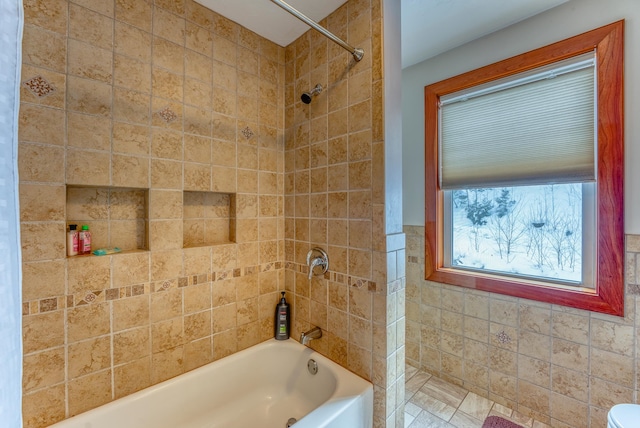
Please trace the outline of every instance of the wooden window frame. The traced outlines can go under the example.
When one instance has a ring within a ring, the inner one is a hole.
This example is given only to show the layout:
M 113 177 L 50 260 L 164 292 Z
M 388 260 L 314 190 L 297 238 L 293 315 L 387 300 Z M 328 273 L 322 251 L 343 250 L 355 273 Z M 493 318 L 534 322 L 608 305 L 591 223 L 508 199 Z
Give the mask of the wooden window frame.
M 428 280 L 598 312 L 624 316 L 624 228 L 623 183 L 624 179 L 623 68 L 624 21 L 622 20 L 579 35 L 439 82 L 425 86 L 425 276 Z M 539 67 L 596 49 L 597 97 L 597 135 L 596 244 L 595 289 L 546 286 L 532 281 L 468 272 L 444 267 L 443 260 L 444 191 L 439 188 L 438 135 L 438 103 L 441 96 Z

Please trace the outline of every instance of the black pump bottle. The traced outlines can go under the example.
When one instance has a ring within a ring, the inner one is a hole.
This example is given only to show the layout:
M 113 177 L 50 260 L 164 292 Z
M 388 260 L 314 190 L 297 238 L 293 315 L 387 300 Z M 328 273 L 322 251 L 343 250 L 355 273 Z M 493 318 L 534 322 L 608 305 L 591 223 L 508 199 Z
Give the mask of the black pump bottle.
M 276 340 L 285 340 L 289 339 L 290 333 L 290 305 L 286 301 L 285 297 L 285 292 L 281 292 L 282 297 L 279 303 L 276 307 L 275 314 L 275 327 L 274 336 Z

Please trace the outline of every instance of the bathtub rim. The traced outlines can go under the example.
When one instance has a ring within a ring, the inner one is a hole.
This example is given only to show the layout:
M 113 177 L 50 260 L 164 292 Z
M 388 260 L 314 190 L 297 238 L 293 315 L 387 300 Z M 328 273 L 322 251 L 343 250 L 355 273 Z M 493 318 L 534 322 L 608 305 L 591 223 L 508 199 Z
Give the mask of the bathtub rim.
M 332 371 L 338 370 L 346 372 L 349 376 L 347 381 L 344 377 L 336 376 L 336 386 L 333 393 L 317 407 L 298 420 L 299 428 L 329 426 L 330 422 L 352 405 L 364 406 L 367 416 L 372 422 L 373 414 L 373 386 L 370 382 L 313 349 L 303 345 L 291 338 L 284 340 L 277 340 L 271 338 L 257 344 L 179 375 L 173 377 L 130 394 L 116 399 L 97 407 L 62 420 L 48 427 L 51 428 L 76 428 L 118 410 L 124 401 L 134 404 L 159 391 L 173 387 L 176 383 L 198 377 L 202 374 L 212 369 L 210 365 L 224 366 L 257 352 L 264 348 L 284 347 L 294 349 L 306 358 L 312 358 L 324 365 L 330 366 Z M 371 426 L 370 422 L 365 420 L 365 426 Z

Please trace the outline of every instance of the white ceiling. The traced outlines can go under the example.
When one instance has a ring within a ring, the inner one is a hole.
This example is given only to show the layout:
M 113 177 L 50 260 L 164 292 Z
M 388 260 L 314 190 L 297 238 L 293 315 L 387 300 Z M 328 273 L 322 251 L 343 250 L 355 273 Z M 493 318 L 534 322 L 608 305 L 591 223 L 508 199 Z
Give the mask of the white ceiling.
M 407 67 L 532 16 L 570 0 L 401 0 L 402 16 L 402 68 Z M 308 30 L 308 26 L 279 7 L 270 0 L 196 0 L 197 2 L 282 46 L 286 46 Z M 289 4 L 315 21 L 320 21 L 346 2 L 346 0 L 285 0 Z
M 402 38 L 402 68 L 410 66 L 508 26 L 568 1 L 569 0 L 401 0 Z
M 311 28 L 278 6 L 270 0 L 194 0 L 212 10 L 234 21 L 281 46 L 287 46 Z M 317 22 L 323 19 L 344 4 L 347 0 L 284 0 L 291 6 Z

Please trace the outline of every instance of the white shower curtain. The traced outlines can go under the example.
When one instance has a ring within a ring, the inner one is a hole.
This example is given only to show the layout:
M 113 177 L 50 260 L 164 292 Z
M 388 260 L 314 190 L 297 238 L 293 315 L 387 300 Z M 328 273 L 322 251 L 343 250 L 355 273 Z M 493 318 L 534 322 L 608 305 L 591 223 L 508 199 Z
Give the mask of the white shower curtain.
M 18 136 L 17 131 L 18 121 L 21 51 L 23 20 L 22 0 L 0 0 L 0 363 L 0 427 L 17 428 L 22 427 L 21 405 L 22 389 L 21 292 L 21 260 L 19 228 L 18 184 L 17 154 L 18 148 Z

